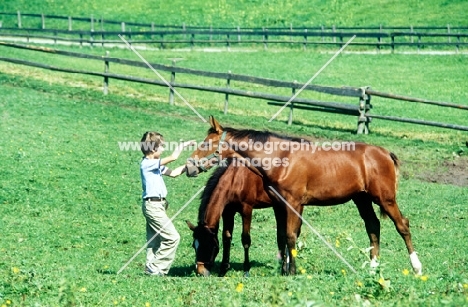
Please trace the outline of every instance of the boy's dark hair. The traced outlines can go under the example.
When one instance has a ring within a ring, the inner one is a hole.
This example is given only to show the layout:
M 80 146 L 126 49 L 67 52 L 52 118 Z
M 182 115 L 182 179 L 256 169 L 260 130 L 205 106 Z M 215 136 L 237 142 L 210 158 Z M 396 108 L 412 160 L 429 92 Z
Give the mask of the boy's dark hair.
M 143 154 L 145 155 L 149 154 L 154 151 L 157 151 L 159 147 L 164 140 L 163 135 L 157 132 L 151 131 L 149 131 L 144 133 L 140 143 L 140 147 Z

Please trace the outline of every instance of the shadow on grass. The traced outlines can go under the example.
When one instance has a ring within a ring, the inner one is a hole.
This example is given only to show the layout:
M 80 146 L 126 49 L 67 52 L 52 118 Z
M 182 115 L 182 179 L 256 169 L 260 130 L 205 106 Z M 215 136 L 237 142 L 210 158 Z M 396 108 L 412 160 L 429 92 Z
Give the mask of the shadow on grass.
M 171 277 L 196 277 L 195 268 L 195 264 L 190 266 L 179 266 L 181 267 L 173 266 L 170 270 L 168 276 Z M 243 263 L 230 263 L 230 271 L 236 271 L 243 272 Z M 211 271 L 212 276 L 216 277 L 219 276 L 220 262 L 216 262 L 214 266 Z M 262 267 L 267 267 L 264 263 L 253 261 L 249 264 L 251 264 L 251 269 Z

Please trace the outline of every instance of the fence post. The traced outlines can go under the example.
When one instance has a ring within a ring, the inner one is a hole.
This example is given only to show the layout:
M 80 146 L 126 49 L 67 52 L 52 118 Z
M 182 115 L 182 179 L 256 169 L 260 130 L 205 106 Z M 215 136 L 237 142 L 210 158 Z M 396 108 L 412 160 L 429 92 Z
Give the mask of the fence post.
M 240 45 L 241 40 L 240 27 L 241 26 L 237 26 L 238 38 L 238 45 Z
M 391 33 L 391 51 L 392 55 L 394 53 L 395 45 L 394 46 L 395 41 L 395 37 L 393 33 Z
M 100 20 L 101 22 L 101 46 L 104 47 L 105 36 L 104 31 L 104 21 L 102 15 Z
M 132 44 L 131 39 L 132 41 L 132 31 L 130 27 L 128 37 L 128 42 L 130 46 Z
M 367 94 L 366 95 L 366 90 L 370 88 L 368 87 L 361 87 L 360 90 L 361 91 L 361 95 L 359 98 L 359 114 L 358 123 L 357 134 L 369 134 L 369 124 L 371 120 L 369 116 L 369 112 L 372 107 L 370 103 L 371 96 Z
M 155 31 L 155 27 L 154 22 L 151 22 L 151 32 L 154 32 Z M 151 39 L 154 39 L 154 34 L 151 34 Z
M 173 69 L 171 72 L 171 79 L 170 83 L 171 85 L 170 89 L 169 98 L 170 105 L 174 105 L 174 92 L 173 87 L 175 80 L 175 72 Z M 176 66 L 176 62 L 174 59 L 172 62 L 172 66 L 174 67 Z
M 268 48 L 267 43 L 268 37 L 267 30 L 264 26 L 263 28 L 263 32 L 264 32 L 263 38 L 264 46 L 264 50 L 267 50 Z
M 227 50 L 230 51 L 230 36 L 231 35 L 227 34 Z
M 421 35 L 418 35 L 418 42 L 417 47 L 418 45 L 418 54 L 420 50 Z
M 71 31 L 72 31 L 72 17 L 70 16 L 68 16 L 68 30 Z
M 45 29 L 45 17 L 43 13 L 41 14 L 42 28 L 43 29 Z
M 414 31 L 412 24 L 410 27 L 410 32 L 412 33 L 411 36 L 411 43 L 414 43 L 414 39 L 413 35 Z
M 94 31 L 94 17 L 92 13 L 90 19 L 91 27 L 91 31 Z
M 450 30 L 450 24 L 447 24 L 447 32 L 449 35 L 451 31 Z M 448 36 L 448 43 L 451 43 L 451 38 L 452 37 Z
M 380 28 L 379 32 L 380 34 L 378 39 L 377 50 L 379 54 L 381 50 L 381 46 L 380 44 L 382 43 L 382 39 L 381 35 L 382 31 L 382 24 L 380 24 Z
M 305 51 L 307 47 L 307 27 L 305 30 L 304 40 L 303 47 Z
M 293 118 L 293 114 L 294 102 L 291 101 L 290 105 L 290 109 L 288 121 L 288 125 L 292 125 Z M 292 96 L 294 96 L 296 91 L 296 88 L 294 87 L 292 87 Z M 295 84 L 298 82 L 295 80 L 292 82 Z
M 121 22 L 121 32 L 125 32 L 125 22 Z
M 195 49 L 194 48 L 194 38 L 195 34 L 193 32 L 191 35 L 191 43 L 190 41 L 191 45 L 191 50 Z
M 225 116 L 226 115 L 228 111 L 228 100 L 229 96 L 227 92 L 225 95 L 224 112 Z M 230 87 L 231 71 L 228 71 L 228 76 L 226 84 L 226 88 L 229 89 Z
M 211 24 L 210 27 L 210 34 L 209 38 L 210 42 L 210 46 L 212 46 L 212 33 L 213 29 Z
M 336 28 L 334 24 L 332 27 L 332 32 L 335 33 L 336 32 Z M 336 37 L 337 36 L 333 35 L 333 42 L 336 43 Z
M 107 95 L 108 93 L 109 79 L 107 75 L 109 72 L 109 62 L 107 58 L 109 57 L 109 51 L 106 51 L 106 53 L 104 57 L 105 58 L 104 65 L 105 63 L 104 72 L 106 75 L 104 76 L 104 80 L 103 91 L 104 95 Z
M 292 35 L 293 30 L 293 26 L 291 22 L 290 24 L 290 32 Z M 290 36 L 290 40 L 292 43 L 293 39 L 293 36 L 291 35 Z
M 22 28 L 21 19 L 21 15 L 20 11 L 17 11 L 17 18 L 18 28 Z

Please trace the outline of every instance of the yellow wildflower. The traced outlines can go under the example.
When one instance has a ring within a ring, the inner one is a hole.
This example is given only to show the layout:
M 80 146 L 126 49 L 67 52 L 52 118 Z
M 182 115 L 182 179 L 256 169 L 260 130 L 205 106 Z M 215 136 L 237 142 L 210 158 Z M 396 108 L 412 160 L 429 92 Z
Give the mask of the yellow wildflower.
M 337 239 L 336 238 L 335 245 L 336 247 L 340 247 L 340 241 Z
M 292 296 L 292 292 L 288 292 L 288 296 Z
M 357 285 L 358 287 L 362 287 L 363 285 L 364 284 L 360 281 L 357 281 Z
M 380 277 L 379 281 L 378 281 L 380 285 L 385 286 L 385 279 L 382 277 Z
M 242 292 L 243 290 L 244 285 L 241 283 L 239 283 L 236 288 L 237 293 L 238 292 Z
M 346 270 L 342 269 L 341 272 L 343 275 L 346 275 Z
M 409 270 L 408 269 L 404 269 L 402 272 L 404 276 L 405 274 L 405 276 L 409 274 Z
M 292 257 L 296 258 L 294 257 L 296 257 L 298 252 L 297 251 L 296 249 L 292 249 L 291 251 Z
M 146 302 L 145 305 L 145 307 L 150 307 L 150 303 L 148 302 Z
M 423 281 L 427 281 L 428 280 L 428 276 L 426 275 L 424 275 L 419 278 Z
M 14 274 L 17 274 L 21 271 L 20 270 L 18 267 L 14 267 L 13 266 L 12 271 Z
M 84 287 L 83 287 L 78 291 L 83 292 L 87 292 L 87 289 Z

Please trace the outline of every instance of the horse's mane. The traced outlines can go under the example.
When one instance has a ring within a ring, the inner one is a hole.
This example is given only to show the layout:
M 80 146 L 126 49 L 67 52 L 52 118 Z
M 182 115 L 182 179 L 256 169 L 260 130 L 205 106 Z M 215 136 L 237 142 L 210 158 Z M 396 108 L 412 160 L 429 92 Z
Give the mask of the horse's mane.
M 232 160 L 233 159 L 228 159 L 228 161 L 217 167 L 213 173 L 208 180 L 206 184 L 205 188 L 200 197 L 201 201 L 199 209 L 198 220 L 198 224 L 204 224 L 205 214 L 206 210 L 211 198 L 212 194 L 216 188 L 220 178 L 226 171 L 228 167 Z
M 260 131 L 249 129 L 243 129 L 241 130 L 228 127 L 224 128 L 223 126 L 223 131 L 225 131 L 231 135 L 234 141 L 244 139 L 246 138 L 255 142 L 259 142 L 264 143 L 268 141 L 270 137 L 274 137 L 282 139 L 287 141 L 298 142 L 311 142 L 308 140 L 303 138 L 293 137 L 282 135 L 273 132 L 267 131 Z M 208 134 L 212 133 L 216 133 L 216 131 L 213 127 L 208 130 Z

